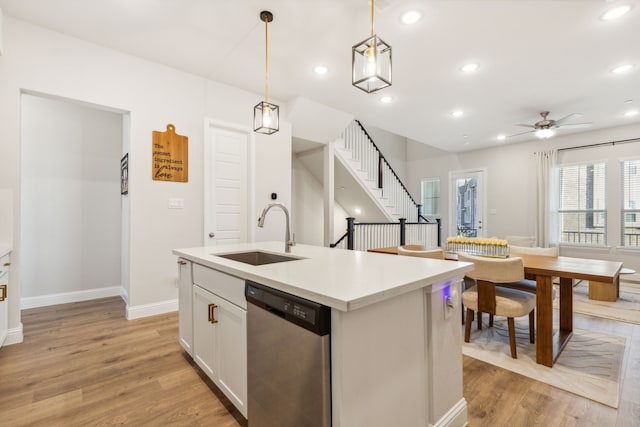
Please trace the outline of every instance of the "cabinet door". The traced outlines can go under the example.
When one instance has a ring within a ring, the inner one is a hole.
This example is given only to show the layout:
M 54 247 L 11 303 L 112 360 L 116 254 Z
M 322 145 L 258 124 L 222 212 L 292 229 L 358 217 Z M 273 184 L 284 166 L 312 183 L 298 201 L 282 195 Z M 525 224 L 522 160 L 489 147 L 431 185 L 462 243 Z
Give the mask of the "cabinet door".
M 216 369 L 218 377 L 218 385 L 225 394 L 246 418 L 247 414 L 247 356 L 246 327 L 246 310 L 240 308 L 221 298 L 216 298 L 215 316 L 218 321 L 217 327 L 215 351 Z
M 195 285 L 193 287 L 193 358 L 200 368 L 215 382 L 217 382 L 217 373 L 215 367 L 215 348 L 217 329 L 217 325 L 215 317 L 215 309 L 217 305 L 213 294 Z
M 8 256 L 0 258 L 0 348 L 4 343 L 8 333 L 8 288 L 9 274 L 8 270 L 10 265 Z
M 193 296 L 192 269 L 192 263 L 180 258 L 178 259 L 179 303 L 179 341 L 181 345 L 188 354 L 193 357 L 193 305 L 192 300 Z

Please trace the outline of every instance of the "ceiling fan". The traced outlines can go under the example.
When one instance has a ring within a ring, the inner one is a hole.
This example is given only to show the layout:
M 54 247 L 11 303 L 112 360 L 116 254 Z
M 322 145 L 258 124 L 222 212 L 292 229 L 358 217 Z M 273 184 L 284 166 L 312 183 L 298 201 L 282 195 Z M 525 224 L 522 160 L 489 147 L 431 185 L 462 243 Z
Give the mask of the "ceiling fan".
M 532 125 L 528 124 L 517 124 L 516 126 L 528 127 L 533 129 L 528 131 L 511 135 L 508 136 L 511 137 L 534 132 L 539 139 L 546 139 L 555 135 L 555 129 L 570 129 L 591 127 L 592 123 L 565 123 L 572 118 L 583 116 L 579 113 L 573 113 L 557 120 L 549 119 L 547 117 L 549 113 L 548 111 L 544 111 L 539 114 L 542 116 L 542 120 Z

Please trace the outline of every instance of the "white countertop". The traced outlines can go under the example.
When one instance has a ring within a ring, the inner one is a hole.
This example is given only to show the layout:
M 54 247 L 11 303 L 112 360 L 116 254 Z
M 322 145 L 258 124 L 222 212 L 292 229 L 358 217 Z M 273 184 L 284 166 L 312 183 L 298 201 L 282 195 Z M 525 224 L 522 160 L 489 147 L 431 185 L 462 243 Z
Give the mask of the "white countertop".
M 8 254 L 12 251 L 10 247 L 0 245 L 0 257 L 3 257 Z
M 299 260 L 255 266 L 215 256 L 219 254 L 257 250 L 285 255 L 283 242 L 260 242 L 254 243 L 229 245 L 210 247 L 199 247 L 173 250 L 174 254 L 194 262 L 244 279 L 248 279 L 331 307 L 343 311 L 348 311 L 386 300 L 398 295 L 424 287 L 445 282 L 452 279 L 460 279 L 473 268 L 471 263 L 418 258 L 305 245 L 295 245 L 291 250 L 290 256 L 304 258 Z

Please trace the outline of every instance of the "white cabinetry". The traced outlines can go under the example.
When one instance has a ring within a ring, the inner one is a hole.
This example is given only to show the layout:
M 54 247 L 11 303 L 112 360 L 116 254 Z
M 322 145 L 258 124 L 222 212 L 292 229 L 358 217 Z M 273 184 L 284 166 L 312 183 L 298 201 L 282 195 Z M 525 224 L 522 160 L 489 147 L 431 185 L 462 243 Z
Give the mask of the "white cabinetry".
M 244 297 L 244 280 L 195 264 L 192 267 L 193 283 L 192 287 L 193 343 L 193 359 L 246 418 L 247 414 L 247 357 L 246 334 L 246 301 Z
M 178 261 L 179 279 L 179 341 L 181 345 L 188 354 L 193 357 L 193 325 L 192 280 L 192 263 L 179 257 Z
M 9 256 L 8 254 L 0 258 L 0 348 L 4 343 L 8 333 L 8 293 L 9 271 L 10 262 L 9 261 Z

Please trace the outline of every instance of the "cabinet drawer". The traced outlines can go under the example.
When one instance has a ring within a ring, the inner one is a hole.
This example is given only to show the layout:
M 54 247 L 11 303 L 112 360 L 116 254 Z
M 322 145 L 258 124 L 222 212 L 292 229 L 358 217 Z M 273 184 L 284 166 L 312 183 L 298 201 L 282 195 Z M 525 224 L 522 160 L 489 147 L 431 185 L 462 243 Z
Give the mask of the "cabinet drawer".
M 193 282 L 199 286 L 211 292 L 220 296 L 241 308 L 246 309 L 247 305 L 244 293 L 245 280 L 194 263 L 193 266 Z

